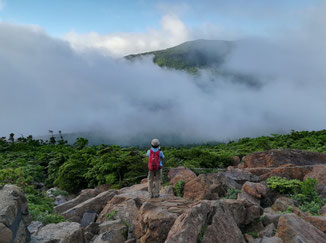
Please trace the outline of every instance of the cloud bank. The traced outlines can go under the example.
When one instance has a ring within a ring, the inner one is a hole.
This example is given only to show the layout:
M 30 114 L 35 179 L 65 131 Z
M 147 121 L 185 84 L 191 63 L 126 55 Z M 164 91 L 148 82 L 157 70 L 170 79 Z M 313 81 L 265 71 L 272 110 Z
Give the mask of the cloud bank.
M 103 54 L 116 57 L 119 57 L 134 53 L 138 53 L 168 48 L 182 43 L 190 39 L 190 35 L 189 31 L 181 20 L 176 15 L 166 15 L 162 17 L 161 24 L 161 29 L 158 30 L 150 29 L 143 33 L 120 33 L 104 35 L 99 35 L 98 33 L 94 32 L 86 34 L 80 34 L 75 32 L 71 32 L 65 35 L 64 39 L 68 41 L 75 50 L 79 51 L 86 51 L 91 48 L 91 49 L 95 48 L 100 50 Z
M 41 135 L 46 134 L 48 129 L 69 133 L 74 132 L 95 132 L 115 143 L 126 144 L 154 137 L 163 137 L 168 141 L 174 139 L 186 143 L 196 143 L 208 141 L 218 141 L 250 136 L 267 135 L 271 133 L 286 132 L 292 129 L 299 130 L 316 130 L 325 128 L 326 120 L 325 106 L 326 72 L 324 65 L 326 58 L 326 35 L 323 26 L 324 17 L 321 10 L 313 13 L 314 19 L 301 26 L 300 31 L 295 31 L 271 40 L 257 39 L 250 39 L 239 41 L 223 68 L 228 71 L 253 75 L 259 79 L 262 85 L 259 89 L 238 83 L 231 82 L 225 78 L 213 76 L 210 72 L 203 72 L 198 78 L 183 72 L 161 69 L 147 59 L 134 63 L 100 54 L 89 47 L 82 52 L 77 51 L 66 41 L 50 37 L 39 28 L 16 25 L 0 22 L 0 68 L 1 78 L 0 102 L 1 118 L 0 135 L 5 136 L 9 133 Z M 174 23 L 167 20 L 164 25 L 171 35 L 178 36 L 179 32 L 170 30 Z M 182 31 L 185 27 L 180 23 L 179 27 Z

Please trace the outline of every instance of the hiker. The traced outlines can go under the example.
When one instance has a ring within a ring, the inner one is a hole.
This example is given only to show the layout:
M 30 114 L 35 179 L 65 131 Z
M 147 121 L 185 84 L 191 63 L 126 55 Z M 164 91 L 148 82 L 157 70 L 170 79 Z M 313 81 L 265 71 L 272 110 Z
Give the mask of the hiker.
M 164 159 L 164 155 L 162 151 L 160 151 L 160 143 L 158 139 L 153 139 L 151 143 L 151 147 L 152 148 L 147 151 L 148 163 L 149 172 L 148 173 L 148 190 L 151 198 L 158 198 L 160 190 L 162 174 L 162 168 L 163 164 L 162 163 L 162 159 Z M 153 188 L 153 183 L 154 177 L 155 175 L 156 180 L 155 184 L 155 188 Z

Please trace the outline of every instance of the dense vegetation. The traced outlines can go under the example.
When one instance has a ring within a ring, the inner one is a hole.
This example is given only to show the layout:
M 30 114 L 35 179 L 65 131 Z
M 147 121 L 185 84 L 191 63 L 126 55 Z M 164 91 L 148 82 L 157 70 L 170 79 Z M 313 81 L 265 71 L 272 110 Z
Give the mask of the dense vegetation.
M 267 179 L 267 185 L 273 190 L 281 194 L 284 194 L 294 199 L 298 202 L 300 210 L 304 212 L 309 212 L 313 215 L 320 215 L 320 209 L 322 208 L 326 201 L 325 199 L 318 195 L 316 188 L 317 184 L 317 179 L 308 178 L 304 181 L 300 181 L 295 179 L 289 180 L 284 178 L 278 177 L 271 177 Z M 294 209 L 288 208 L 287 212 L 290 212 Z
M 147 164 L 145 154 L 147 148 L 142 149 L 130 147 L 110 146 L 104 145 L 88 146 L 88 141 L 83 138 L 77 139 L 75 143 L 70 145 L 62 138 L 57 141 L 53 136 L 48 141 L 36 140 L 32 136 L 15 139 L 13 134 L 8 138 L 0 138 L 0 186 L 9 183 L 17 184 L 23 188 L 27 194 L 32 214 L 42 218 L 47 222 L 61 220 L 56 216 L 52 214 L 51 200 L 45 199 L 41 191 L 35 190 L 35 186 L 40 186 L 43 182 L 47 188 L 56 186 L 71 193 L 76 193 L 85 188 L 92 187 L 102 184 L 109 184 L 113 187 L 120 187 L 134 184 L 147 176 Z M 214 144 L 207 144 L 199 146 L 167 147 L 161 147 L 166 157 L 165 168 L 183 165 L 192 169 L 197 173 L 201 173 L 230 165 L 233 155 L 241 158 L 249 153 L 275 148 L 283 148 L 298 149 L 322 152 L 326 152 L 326 130 L 309 132 L 305 131 L 300 132 L 294 131 L 287 135 L 274 135 L 255 138 L 244 138 L 237 141 L 231 141 L 227 143 Z

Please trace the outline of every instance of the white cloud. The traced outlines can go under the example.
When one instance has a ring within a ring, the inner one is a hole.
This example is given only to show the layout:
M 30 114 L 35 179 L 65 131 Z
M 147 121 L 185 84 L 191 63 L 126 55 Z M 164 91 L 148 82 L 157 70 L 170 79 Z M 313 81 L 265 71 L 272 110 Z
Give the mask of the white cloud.
M 90 48 L 95 48 L 101 50 L 104 54 L 112 56 L 120 57 L 125 55 L 161 49 L 171 47 L 184 42 L 191 38 L 190 33 L 186 26 L 180 19 L 173 15 L 164 15 L 161 21 L 161 29 L 158 30 L 150 29 L 146 32 L 142 33 L 121 33 L 102 35 L 95 33 L 81 34 L 74 32 L 69 33 L 64 36 L 64 39 L 68 41 L 75 50 L 84 51 Z
M 68 42 L 50 37 L 43 31 L 35 27 L 19 26 L 0 22 L 0 71 L 1 75 L 0 104 L 1 117 L 0 136 L 5 136 L 10 132 L 28 134 L 43 134 L 49 129 L 62 132 L 96 131 L 118 143 L 127 144 L 130 138 L 157 137 L 177 137 L 191 143 L 212 140 L 233 139 L 246 136 L 253 136 L 295 130 L 314 130 L 325 129 L 326 119 L 325 107 L 326 73 L 324 66 L 326 62 L 326 33 L 324 27 L 324 8 L 314 9 L 307 16 L 308 23 L 300 26 L 299 31 L 286 32 L 283 37 L 267 41 L 263 39 L 250 39 L 239 43 L 228 59 L 224 69 L 253 75 L 263 82 L 262 88 L 256 89 L 221 78 L 206 76 L 195 78 L 185 73 L 161 69 L 147 60 L 133 64 L 89 51 L 92 47 L 102 48 L 110 54 L 121 55 L 128 50 L 132 52 L 145 51 L 150 46 L 154 49 L 171 44 L 170 36 L 163 36 L 167 32 L 173 36 L 173 41 L 178 42 L 193 35 L 178 18 L 171 16 L 162 19 L 162 28 L 158 31 L 151 30 L 142 34 L 119 34 L 105 37 L 94 34 L 82 43 L 83 53 L 77 52 L 71 48 Z M 77 35 L 76 41 L 84 41 L 82 37 Z

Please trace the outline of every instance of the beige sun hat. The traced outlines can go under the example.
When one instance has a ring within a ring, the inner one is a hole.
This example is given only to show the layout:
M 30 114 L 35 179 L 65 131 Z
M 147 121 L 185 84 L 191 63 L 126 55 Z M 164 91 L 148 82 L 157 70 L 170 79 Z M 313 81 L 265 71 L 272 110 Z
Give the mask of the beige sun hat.
M 159 140 L 157 139 L 153 139 L 151 142 L 152 147 L 158 147 L 160 144 Z

